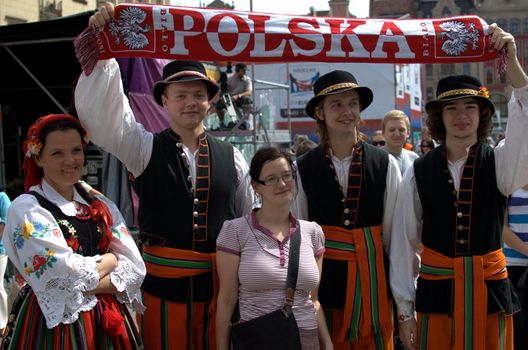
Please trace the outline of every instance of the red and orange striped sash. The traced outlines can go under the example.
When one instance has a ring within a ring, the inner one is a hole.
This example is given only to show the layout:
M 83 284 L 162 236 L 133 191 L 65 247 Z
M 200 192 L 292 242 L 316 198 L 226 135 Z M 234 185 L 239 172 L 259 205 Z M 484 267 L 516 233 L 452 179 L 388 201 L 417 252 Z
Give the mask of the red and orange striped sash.
M 340 337 L 352 342 L 357 341 L 359 337 L 369 335 L 373 333 L 380 335 L 389 331 L 392 326 L 387 290 L 381 235 L 382 231 L 382 226 L 367 227 L 350 230 L 333 226 L 322 226 L 325 234 L 325 259 L 348 261 L 347 287 L 343 318 L 343 327 L 340 331 Z
M 156 245 L 143 247 L 143 258 L 149 274 L 159 277 L 168 278 L 174 278 L 189 277 L 208 272 L 213 270 L 214 260 L 214 254 L 204 253 L 188 250 L 164 247 Z
M 421 256 L 420 277 L 427 280 L 443 280 L 454 279 L 454 292 L 455 349 L 483 349 L 485 345 L 487 310 L 487 291 L 486 280 L 501 280 L 507 278 L 506 261 L 502 249 L 491 252 L 485 255 L 451 258 L 443 255 L 425 246 Z

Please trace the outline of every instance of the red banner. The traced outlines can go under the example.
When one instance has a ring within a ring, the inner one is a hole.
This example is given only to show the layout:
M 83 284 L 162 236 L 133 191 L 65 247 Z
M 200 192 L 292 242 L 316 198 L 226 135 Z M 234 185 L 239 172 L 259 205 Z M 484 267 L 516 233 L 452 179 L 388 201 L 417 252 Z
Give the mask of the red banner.
M 488 24 L 477 16 L 464 16 L 436 19 L 408 19 L 404 20 L 333 18 L 284 15 L 212 9 L 129 4 L 116 6 L 116 20 L 94 33 L 99 60 L 114 57 L 149 57 L 214 61 L 275 62 L 297 62 L 302 61 L 335 62 L 410 63 L 444 63 L 491 60 L 497 57 L 497 52 L 489 45 Z

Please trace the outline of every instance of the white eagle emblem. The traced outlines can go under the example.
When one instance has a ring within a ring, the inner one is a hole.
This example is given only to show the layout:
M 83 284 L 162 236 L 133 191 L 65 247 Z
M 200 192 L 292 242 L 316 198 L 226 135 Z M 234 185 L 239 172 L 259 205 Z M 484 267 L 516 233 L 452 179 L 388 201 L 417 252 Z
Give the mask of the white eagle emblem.
M 448 21 L 440 25 L 440 27 L 443 31 L 439 34 L 443 42 L 442 49 L 447 55 L 453 56 L 457 56 L 466 51 L 470 42 L 474 51 L 478 48 L 478 41 L 480 36 L 479 32 L 475 28 L 475 23 L 469 23 L 470 28 L 468 29 L 461 21 Z
M 148 24 L 143 27 L 139 24 L 146 20 L 146 12 L 140 8 L 134 7 L 130 7 L 121 11 L 119 17 L 116 17 L 114 21 L 110 23 L 109 28 L 110 32 L 115 39 L 115 43 L 119 45 L 122 38 L 125 45 L 132 49 L 141 49 L 148 45 L 148 38 L 143 34 L 150 31 Z

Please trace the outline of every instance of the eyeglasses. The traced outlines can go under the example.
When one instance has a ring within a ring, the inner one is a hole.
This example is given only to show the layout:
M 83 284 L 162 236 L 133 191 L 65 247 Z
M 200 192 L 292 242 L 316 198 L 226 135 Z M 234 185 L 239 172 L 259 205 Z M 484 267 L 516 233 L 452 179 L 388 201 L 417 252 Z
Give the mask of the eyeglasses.
M 384 146 L 386 142 L 384 141 L 372 141 L 372 145 L 377 146 Z
M 295 173 L 286 173 L 279 177 L 270 177 L 263 180 L 255 180 L 255 182 L 259 183 L 266 186 L 270 186 L 278 184 L 281 179 L 284 183 L 289 183 L 295 179 Z
M 420 147 L 423 148 L 433 148 L 433 145 L 427 144 L 421 144 Z

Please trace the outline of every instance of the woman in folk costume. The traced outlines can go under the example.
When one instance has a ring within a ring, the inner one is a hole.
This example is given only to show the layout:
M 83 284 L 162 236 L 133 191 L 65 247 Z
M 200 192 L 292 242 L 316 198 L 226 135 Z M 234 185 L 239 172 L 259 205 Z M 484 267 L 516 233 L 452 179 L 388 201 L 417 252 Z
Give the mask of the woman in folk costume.
M 24 164 L 26 193 L 14 200 L 9 210 L 3 237 L 3 241 L 10 259 L 27 282 L 15 302 L 4 337 L 2 348 L 9 349 L 136 349 L 142 346 L 132 318 L 127 309 L 127 305 L 140 312 L 144 311 L 139 290 L 145 274 L 145 267 L 140 254 L 116 206 L 104 196 L 90 194 L 78 184 L 83 169 L 86 132 L 75 118 L 69 115 L 48 115 L 37 120 L 30 128 L 24 145 L 25 159 Z
M 317 121 L 318 131 L 321 137 L 321 144 L 298 160 L 299 190 L 294 211 L 299 219 L 308 219 L 322 225 L 326 239 L 322 278 L 319 291 L 319 299 L 326 312 L 328 326 L 331 331 L 334 349 L 393 349 L 393 327 L 390 296 L 387 280 L 388 266 L 385 251 L 389 245 L 391 221 L 401 174 L 396 160 L 385 151 L 364 142 L 367 138 L 359 132 L 360 114 L 373 101 L 373 92 L 367 87 L 359 86 L 354 76 L 347 71 L 333 71 L 320 77 L 314 84 L 314 96 L 306 105 L 306 113 Z

